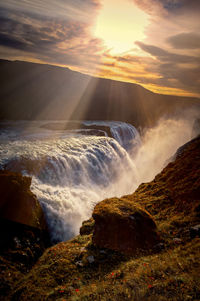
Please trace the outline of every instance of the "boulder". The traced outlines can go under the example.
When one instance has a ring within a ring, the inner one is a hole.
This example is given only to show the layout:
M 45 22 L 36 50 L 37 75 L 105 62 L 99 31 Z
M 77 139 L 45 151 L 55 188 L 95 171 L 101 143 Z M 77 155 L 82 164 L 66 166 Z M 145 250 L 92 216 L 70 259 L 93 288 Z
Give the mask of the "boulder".
M 47 228 L 43 212 L 41 207 L 35 195 L 31 192 L 30 188 L 31 182 L 31 178 L 20 175 L 22 174 L 6 171 L 0 171 L 0 218 L 9 220 L 20 223 L 43 230 L 47 230 Z
M 126 199 L 122 198 L 112 198 L 110 199 L 106 199 L 95 206 L 93 213 L 93 217 L 95 221 L 94 231 L 93 236 L 93 243 L 98 247 L 111 249 L 128 255 L 132 255 L 142 250 L 148 250 L 153 248 L 160 241 L 157 232 L 157 228 L 155 223 L 153 219 L 150 214 L 135 203 Z

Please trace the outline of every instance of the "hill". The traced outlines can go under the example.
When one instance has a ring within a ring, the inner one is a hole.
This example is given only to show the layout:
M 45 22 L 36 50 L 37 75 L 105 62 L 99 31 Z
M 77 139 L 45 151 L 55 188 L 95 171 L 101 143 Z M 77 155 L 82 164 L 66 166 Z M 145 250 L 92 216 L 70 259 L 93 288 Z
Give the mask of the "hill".
M 67 120 L 116 120 L 128 122 L 138 126 L 149 126 L 155 123 L 160 116 L 170 114 L 179 111 L 183 108 L 187 109 L 193 106 L 200 108 L 200 100 L 195 98 L 172 96 L 155 94 L 139 85 L 100 78 L 96 78 L 73 71 L 67 68 L 40 64 L 17 61 L 10 61 L 0 60 L 0 120 L 6 119 L 13 120 L 44 120 L 58 120 L 62 119 Z

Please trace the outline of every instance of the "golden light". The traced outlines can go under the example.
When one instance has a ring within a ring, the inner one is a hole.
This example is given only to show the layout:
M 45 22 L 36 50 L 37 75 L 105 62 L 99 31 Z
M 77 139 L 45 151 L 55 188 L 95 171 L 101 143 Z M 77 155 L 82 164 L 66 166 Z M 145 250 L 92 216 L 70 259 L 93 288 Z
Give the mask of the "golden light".
M 134 5 L 132 1 L 126 0 L 102 0 L 102 8 L 97 19 L 95 31 L 94 32 L 95 36 L 102 39 L 107 47 L 110 49 L 112 54 L 117 54 L 129 51 L 135 47 L 134 42 L 138 40 L 140 41 L 144 39 L 145 35 L 144 31 L 148 23 L 148 16 L 141 10 Z

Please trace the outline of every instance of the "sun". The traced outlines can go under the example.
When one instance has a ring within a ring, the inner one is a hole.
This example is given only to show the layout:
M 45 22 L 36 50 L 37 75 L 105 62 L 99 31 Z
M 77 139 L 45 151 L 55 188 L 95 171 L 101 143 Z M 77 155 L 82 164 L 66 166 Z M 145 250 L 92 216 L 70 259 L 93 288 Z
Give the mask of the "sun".
M 129 0 L 102 0 L 102 8 L 97 19 L 96 23 L 96 27 L 94 31 L 95 36 L 102 39 L 106 47 L 110 49 L 112 54 L 119 54 L 130 50 L 135 47 L 134 42 L 139 40 L 140 41 L 145 38 L 145 28 L 148 24 L 148 15 L 138 8 Z

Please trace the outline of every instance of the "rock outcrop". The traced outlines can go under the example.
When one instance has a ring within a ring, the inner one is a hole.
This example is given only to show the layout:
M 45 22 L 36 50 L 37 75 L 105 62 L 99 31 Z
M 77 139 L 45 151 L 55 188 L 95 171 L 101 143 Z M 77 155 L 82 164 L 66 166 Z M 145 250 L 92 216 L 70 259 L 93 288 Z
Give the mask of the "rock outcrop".
M 156 231 L 156 225 L 151 216 L 147 211 L 143 209 L 138 205 L 128 200 L 121 198 L 110 198 L 112 199 L 107 199 L 97 204 L 93 212 L 93 216 L 95 223 L 93 238 L 93 243 L 97 246 L 102 248 L 106 248 L 117 251 L 127 254 L 132 255 L 142 250 L 148 250 L 152 248 L 155 244 L 159 242 L 159 237 Z
M 27 273 L 50 244 L 50 240 L 43 212 L 41 207 L 36 197 L 30 190 L 31 178 L 22 176 L 21 174 L 7 171 L 0 171 L 0 268 L 1 272 L 0 287 L 0 300 L 8 300 L 7 297 L 14 283 L 19 280 Z
M 31 177 L 25 177 L 20 174 L 7 171 L 0 171 L 0 196 L 1 194 L 0 203 L 0 217 L 6 219 L 33 227 L 43 230 L 47 230 L 47 228 L 43 212 L 41 207 L 35 195 L 31 192 L 30 188 L 31 182 Z

